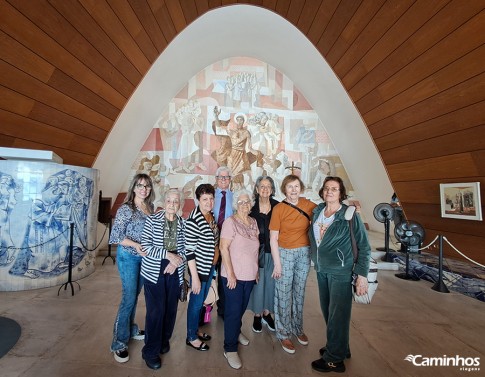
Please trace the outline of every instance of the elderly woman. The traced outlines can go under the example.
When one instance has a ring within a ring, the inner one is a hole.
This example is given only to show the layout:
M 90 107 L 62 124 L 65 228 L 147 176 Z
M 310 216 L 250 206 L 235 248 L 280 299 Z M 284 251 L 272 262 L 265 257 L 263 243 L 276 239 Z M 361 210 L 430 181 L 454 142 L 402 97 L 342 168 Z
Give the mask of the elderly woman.
M 145 174 L 137 174 L 131 181 L 125 201 L 118 209 L 114 222 L 109 241 L 110 244 L 118 244 L 117 253 L 117 264 L 122 285 L 121 300 L 115 322 L 111 347 L 115 360 L 121 363 L 129 361 L 128 344 L 130 337 L 137 340 L 144 340 L 144 331 L 139 329 L 134 321 L 138 297 L 143 284 L 143 279 L 140 273 L 142 257 L 146 255 L 141 246 L 141 239 L 144 225 L 147 217 L 153 213 L 153 201 L 155 196 L 152 189 L 152 182 L 149 176 Z
M 274 266 L 271 254 L 269 225 L 273 209 L 279 202 L 273 198 L 276 190 L 274 182 L 272 178 L 267 176 L 259 176 L 256 181 L 253 194 L 255 202 L 249 215 L 257 221 L 259 232 L 259 279 L 252 292 L 249 303 L 248 308 L 254 312 L 254 316 L 252 330 L 257 333 L 262 332 L 262 324 L 265 323 L 270 331 L 275 331 L 275 325 L 271 313 L 274 309 L 274 295 L 275 281 L 272 276 Z
M 224 285 L 225 297 L 224 340 L 224 355 L 227 359 L 230 366 L 235 369 L 240 369 L 242 364 L 238 354 L 238 342 L 244 345 L 249 345 L 249 340 L 241 333 L 242 317 L 247 307 L 251 292 L 257 278 L 258 270 L 259 230 L 255 219 L 248 217 L 252 206 L 251 193 L 246 190 L 240 190 L 233 195 L 233 209 L 237 212 L 224 221 L 221 231 L 220 249 L 222 258 L 221 276 Z
M 146 254 L 143 258 L 141 268 L 141 275 L 145 278 L 144 287 L 146 306 L 145 335 L 145 345 L 142 351 L 142 355 L 148 367 L 152 369 L 157 369 L 161 367 L 160 353 L 164 354 L 170 351 L 170 339 L 174 329 L 181 286 L 184 282 L 185 262 L 185 222 L 178 214 L 182 200 L 181 193 L 176 189 L 170 189 L 165 194 L 163 210 L 149 217 L 145 224 L 142 236 L 142 247 Z
M 357 273 L 356 290 L 357 295 L 362 295 L 366 293 L 368 288 L 367 277 L 371 250 L 364 225 L 358 215 L 352 217 L 354 235 L 359 252 L 357 261 L 354 263 L 349 223 L 345 218 L 347 206 L 341 202 L 347 198 L 345 187 L 341 178 L 329 176 L 325 179 L 322 187 L 319 191 L 319 196 L 325 201 L 313 211 L 312 224 L 310 235 L 313 261 L 316 269 L 321 307 L 326 324 L 326 346 L 320 349 L 321 358 L 312 362 L 312 369 L 321 372 L 345 372 L 344 358 L 350 358 L 349 335 L 352 301 L 352 289 L 351 284 L 352 272 Z
M 310 226 L 310 216 L 316 205 L 309 200 L 299 196 L 306 189 L 298 175 L 288 175 L 282 181 L 281 190 L 285 197 L 284 201 L 274 207 L 269 226 L 271 251 L 274 263 L 273 276 L 276 280 L 275 285 L 275 316 L 276 334 L 284 351 L 291 354 L 295 353 L 295 348 L 290 338 L 294 334 L 298 342 L 304 346 L 308 345 L 308 338 L 303 329 L 303 308 L 306 282 L 310 267 L 310 243 L 308 235 L 308 230 Z
M 190 214 L 186 221 L 186 255 L 189 271 L 191 278 L 191 292 L 187 310 L 187 333 L 186 344 L 191 347 L 199 351 L 206 351 L 210 348 L 205 342 L 211 339 L 210 335 L 198 332 L 198 328 L 200 313 L 211 285 L 211 281 L 214 274 L 215 266 L 219 257 L 219 231 L 212 212 L 214 201 L 215 188 L 210 184 L 201 184 L 196 189 L 195 193 L 198 205 Z

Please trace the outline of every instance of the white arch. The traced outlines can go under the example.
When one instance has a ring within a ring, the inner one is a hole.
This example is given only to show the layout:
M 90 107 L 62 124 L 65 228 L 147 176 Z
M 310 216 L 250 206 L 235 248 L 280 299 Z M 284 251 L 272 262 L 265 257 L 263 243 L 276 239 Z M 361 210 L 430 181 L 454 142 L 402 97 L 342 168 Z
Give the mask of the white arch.
M 281 16 L 259 7 L 247 5 L 233 5 L 216 9 L 205 14 L 190 25 L 174 39 L 153 65 L 136 90 L 117 120 L 93 166 L 101 171 L 100 187 L 103 191 L 103 196 L 116 197 L 129 172 L 131 166 L 162 110 L 187 82 L 187 80 L 212 63 L 233 56 L 249 56 L 265 61 L 286 74 L 303 94 L 317 112 L 338 152 L 363 206 L 363 214 L 372 229 L 380 230 L 383 226 L 375 221 L 372 212 L 377 203 L 389 201 L 393 190 L 383 164 L 365 125 L 347 93 L 330 67 L 313 45 L 299 30 Z

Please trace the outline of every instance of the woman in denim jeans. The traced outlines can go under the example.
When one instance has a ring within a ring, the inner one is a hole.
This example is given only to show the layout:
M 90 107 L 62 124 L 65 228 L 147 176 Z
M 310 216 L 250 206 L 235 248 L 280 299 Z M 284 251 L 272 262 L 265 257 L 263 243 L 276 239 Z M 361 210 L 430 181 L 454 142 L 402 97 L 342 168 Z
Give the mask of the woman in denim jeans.
M 138 297 L 143 285 L 143 279 L 140 273 L 142 258 L 145 254 L 142 249 L 141 238 L 145 222 L 148 216 L 153 213 L 153 202 L 155 195 L 152 189 L 152 182 L 149 176 L 145 174 L 137 174 L 131 182 L 125 201 L 117 211 L 109 242 L 111 244 L 118 244 L 117 253 L 117 263 L 122 285 L 121 300 L 114 325 L 113 336 L 111 347 L 115 360 L 121 363 L 129 361 L 128 345 L 129 339 L 144 340 L 144 331 L 139 329 L 134 322 Z
M 199 351 L 206 351 L 210 348 L 205 342 L 210 340 L 211 336 L 207 334 L 199 332 L 198 328 L 200 313 L 211 285 L 212 278 L 214 274 L 215 266 L 219 256 L 219 231 L 215 220 L 212 211 L 214 204 L 214 198 L 215 188 L 210 184 L 202 184 L 197 187 L 195 193 L 198 205 L 189 215 L 186 221 L 186 257 L 189 271 L 191 278 L 191 291 L 187 311 L 187 333 L 186 344 L 191 347 Z

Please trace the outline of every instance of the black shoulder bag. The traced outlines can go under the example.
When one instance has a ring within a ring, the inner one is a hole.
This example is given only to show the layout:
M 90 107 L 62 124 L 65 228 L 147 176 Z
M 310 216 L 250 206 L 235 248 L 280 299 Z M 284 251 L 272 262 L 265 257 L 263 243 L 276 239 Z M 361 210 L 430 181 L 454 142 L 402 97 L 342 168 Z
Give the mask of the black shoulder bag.
M 286 204 L 295 209 L 303 215 L 311 222 L 310 216 L 305 212 L 301 209 L 294 205 L 286 201 L 284 201 L 280 202 Z

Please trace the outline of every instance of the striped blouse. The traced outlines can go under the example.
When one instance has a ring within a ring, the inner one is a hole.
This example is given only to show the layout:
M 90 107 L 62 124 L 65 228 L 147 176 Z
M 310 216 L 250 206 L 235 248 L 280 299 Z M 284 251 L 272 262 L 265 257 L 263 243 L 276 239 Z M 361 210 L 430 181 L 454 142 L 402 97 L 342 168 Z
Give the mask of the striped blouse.
M 151 282 L 156 284 L 160 273 L 161 265 L 161 261 L 166 258 L 167 252 L 164 246 L 165 224 L 165 211 L 161 211 L 148 217 L 145 223 L 141 239 L 142 250 L 148 254 L 142 258 L 141 273 L 143 277 Z M 178 216 L 177 217 L 177 254 L 183 258 L 184 262 L 177 270 L 180 284 L 183 283 L 186 262 L 185 235 L 186 228 L 184 219 Z
M 215 252 L 215 247 L 219 241 L 219 236 L 217 227 L 215 227 L 216 230 L 215 235 L 211 227 L 200 210 L 198 205 L 190 214 L 186 221 L 186 253 L 187 261 L 195 260 L 198 274 L 201 281 L 208 281 L 211 268 Z

